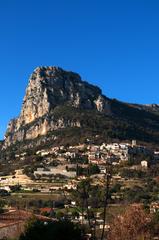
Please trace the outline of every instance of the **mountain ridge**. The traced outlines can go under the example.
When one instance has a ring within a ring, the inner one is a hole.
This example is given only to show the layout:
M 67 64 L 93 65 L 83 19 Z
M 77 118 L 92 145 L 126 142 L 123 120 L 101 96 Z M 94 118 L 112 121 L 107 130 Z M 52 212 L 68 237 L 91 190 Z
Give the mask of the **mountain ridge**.
M 97 129 L 97 133 L 103 135 L 103 132 L 105 137 L 124 139 L 131 139 L 136 137 L 139 140 L 146 141 L 159 142 L 159 104 L 154 104 L 146 105 L 125 103 L 115 99 L 111 99 L 104 95 L 103 94 L 100 88 L 82 80 L 79 74 L 63 70 L 62 68 L 50 66 L 51 67 L 37 67 L 31 75 L 24 99 L 20 115 L 18 118 L 12 120 L 9 124 L 6 133 L 3 147 L 6 148 L 18 142 L 22 142 L 26 140 L 32 140 L 37 138 L 40 136 L 44 136 L 51 132 L 58 130 L 62 131 L 66 128 L 77 128 L 92 129 L 92 132 Z M 94 123 L 90 126 L 91 119 L 94 119 Z M 133 129 L 140 132 L 133 134 Z M 103 131 L 100 127 L 100 123 L 103 127 Z M 125 133 L 122 133 L 122 127 Z M 137 136 L 141 134 L 144 136 Z

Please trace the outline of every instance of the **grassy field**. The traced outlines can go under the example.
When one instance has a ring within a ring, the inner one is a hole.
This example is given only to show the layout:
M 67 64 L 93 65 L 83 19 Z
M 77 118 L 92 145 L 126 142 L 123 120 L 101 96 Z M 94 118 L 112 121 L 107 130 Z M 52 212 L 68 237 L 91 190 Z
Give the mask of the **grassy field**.
M 63 200 L 63 196 L 62 194 L 58 194 L 36 193 L 15 193 L 9 196 L 1 198 L 5 201 L 6 205 L 21 208 L 25 208 L 29 207 L 32 208 L 41 207 L 48 206 L 46 207 L 51 207 L 53 202 L 57 201 L 61 201 Z

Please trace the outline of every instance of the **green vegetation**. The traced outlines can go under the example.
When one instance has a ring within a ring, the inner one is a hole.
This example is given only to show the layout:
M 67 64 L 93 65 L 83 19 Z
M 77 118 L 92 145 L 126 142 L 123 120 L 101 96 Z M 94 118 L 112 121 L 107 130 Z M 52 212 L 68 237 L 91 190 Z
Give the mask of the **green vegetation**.
M 17 142 L 13 145 L 7 149 L 7 156 L 9 153 L 18 152 L 20 148 L 22 151 L 28 149 L 31 151 L 35 152 L 39 147 L 46 148 L 53 145 L 62 145 L 66 146 L 68 144 L 74 145 L 86 142 L 87 138 L 91 139 L 93 143 L 98 143 L 123 140 L 130 140 L 135 139 L 141 142 L 145 142 L 149 144 L 159 144 L 159 115 L 149 111 L 142 110 L 142 111 L 136 108 L 131 105 L 122 103 L 116 100 L 111 100 L 111 108 L 112 114 L 108 115 L 102 114 L 95 110 L 88 110 L 76 108 L 67 105 L 63 105 L 56 107 L 52 111 L 49 115 L 41 117 L 40 119 L 36 120 L 29 124 L 21 127 L 19 131 L 23 130 L 27 131 L 31 127 L 35 127 L 38 121 L 43 122 L 46 117 L 51 122 L 57 123 L 58 119 L 63 119 L 64 123 L 66 124 L 66 128 L 60 129 L 53 131 L 48 132 L 46 136 L 39 136 L 35 139 L 31 140 L 25 140 L 22 142 Z M 82 127 L 70 127 L 70 122 L 74 123 L 79 122 Z M 4 159 L 6 152 L 2 150 L 0 154 L 0 159 Z
M 76 225 L 71 222 L 67 221 L 51 222 L 46 223 L 38 221 L 37 221 L 33 219 L 28 222 L 25 232 L 20 236 L 19 240 L 45 240 L 43 239 L 48 240 L 81 240 L 82 238 L 82 232 L 79 226 L 80 225 Z

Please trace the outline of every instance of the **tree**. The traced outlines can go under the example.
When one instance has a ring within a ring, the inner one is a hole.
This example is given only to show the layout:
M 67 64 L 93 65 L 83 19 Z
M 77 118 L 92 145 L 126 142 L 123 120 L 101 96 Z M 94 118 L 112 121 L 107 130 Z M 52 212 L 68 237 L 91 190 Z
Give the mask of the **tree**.
M 97 208 L 101 207 L 103 210 L 103 225 L 101 233 L 101 237 L 100 240 L 106 239 L 105 238 L 105 230 L 107 211 L 108 204 L 110 197 L 110 186 L 112 171 L 112 167 L 111 163 L 107 162 L 106 165 L 106 173 L 103 179 L 103 181 L 102 185 L 103 186 L 94 184 L 93 180 L 92 179 L 88 177 L 84 180 L 81 181 L 78 185 L 76 190 L 72 191 L 73 196 L 76 200 L 77 204 L 81 209 L 82 218 L 83 220 L 84 214 L 85 211 L 88 221 L 89 233 L 91 233 L 92 237 L 93 240 L 97 239 L 96 226 L 96 212 L 94 208 L 98 209 Z
M 151 234 L 154 236 L 158 236 L 159 232 L 159 212 L 157 212 L 153 214 L 152 217 L 152 222 L 151 220 L 150 226 Z
M 91 175 L 95 174 L 99 174 L 100 172 L 100 170 L 97 164 L 90 164 L 89 169 L 89 174 Z
M 5 205 L 5 201 L 4 200 L 0 200 L 0 214 L 4 212 L 4 209 L 3 209 Z
M 141 205 L 133 205 L 129 207 L 123 215 L 116 217 L 113 221 L 111 225 L 110 231 L 108 235 L 108 240 L 131 240 L 142 240 L 140 239 L 146 240 L 150 240 L 150 223 L 151 219 L 149 215 L 147 214 L 146 214 Z
M 11 191 L 14 192 L 19 192 L 20 191 L 22 186 L 18 184 L 16 185 L 10 186 Z
M 35 219 L 32 219 L 27 223 L 25 231 L 20 237 L 19 240 L 63 240 L 81 240 L 81 230 L 79 226 L 68 221 L 61 221 L 46 223 L 40 221 Z

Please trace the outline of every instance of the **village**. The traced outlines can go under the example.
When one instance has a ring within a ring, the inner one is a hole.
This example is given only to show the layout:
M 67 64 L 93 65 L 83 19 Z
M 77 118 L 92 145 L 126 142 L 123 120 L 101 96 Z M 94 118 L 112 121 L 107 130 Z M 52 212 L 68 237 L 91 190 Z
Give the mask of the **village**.
M 58 219 L 67 218 L 76 223 L 88 225 L 88 214 L 85 209 L 82 213 L 79 199 L 79 195 L 75 196 L 79 188 L 82 181 L 86 181 L 89 178 L 93 187 L 97 188 L 97 191 L 103 191 L 105 184 L 104 180 L 108 173 L 108 169 L 111 168 L 110 192 L 111 196 L 109 204 L 111 214 L 115 213 L 119 207 L 124 209 L 133 202 L 140 205 L 148 206 L 150 214 L 154 214 L 159 212 L 159 194 L 158 190 L 159 182 L 159 175 L 157 169 L 155 175 L 150 178 L 151 171 L 155 168 L 158 169 L 159 163 L 159 149 L 151 149 L 145 146 L 138 145 L 134 139 L 131 143 L 114 143 L 95 145 L 88 139 L 88 143 L 75 146 L 64 146 L 54 147 L 47 149 L 41 149 L 35 152 L 32 157 L 33 163 L 31 166 L 26 164 L 31 155 L 27 152 L 22 152 L 15 155 L 15 160 L 24 163 L 24 168 L 16 169 L 11 175 L 4 175 L 1 171 L 0 180 L 0 194 L 2 203 L 2 213 L 0 219 L 0 236 L 6 236 L 7 230 L 11 225 L 16 237 L 21 231 L 25 223 L 32 214 L 36 215 L 45 221 L 52 219 Z M 96 209 L 96 227 L 100 230 L 103 226 L 102 210 L 101 199 L 97 205 L 88 206 L 91 210 Z M 109 217 L 104 227 L 109 231 Z M 154 190 L 150 189 L 153 182 Z

